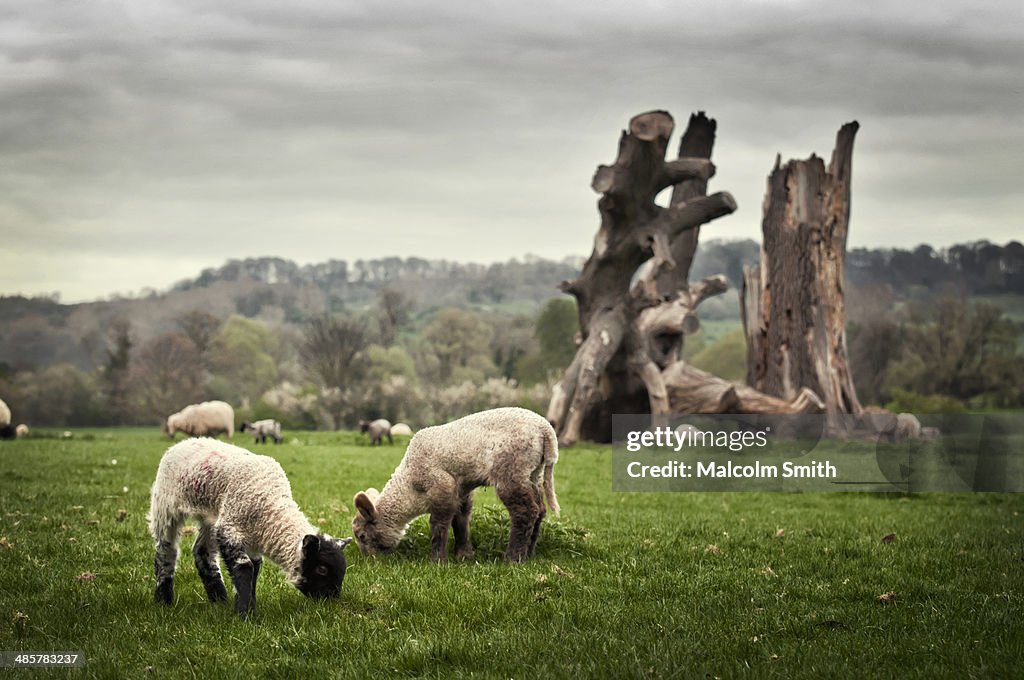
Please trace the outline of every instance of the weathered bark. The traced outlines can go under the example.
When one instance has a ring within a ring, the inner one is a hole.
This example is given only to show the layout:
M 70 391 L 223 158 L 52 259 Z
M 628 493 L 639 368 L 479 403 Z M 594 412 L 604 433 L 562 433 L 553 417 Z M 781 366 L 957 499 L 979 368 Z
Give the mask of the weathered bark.
M 562 290 L 577 297 L 582 342 L 574 359 L 554 389 L 547 415 L 565 445 L 581 439 L 609 441 L 611 433 L 611 414 L 645 412 L 653 414 L 736 411 L 745 408 L 787 411 L 818 408 L 804 396 L 787 400 L 755 395 L 681 362 L 682 338 L 700 328 L 695 310 L 703 300 L 726 290 L 726 278 L 717 275 L 691 285 L 687 279 L 697 245 L 700 225 L 735 211 L 736 203 L 727 192 L 706 195 L 708 179 L 715 173 L 710 158 L 717 125 L 701 112 L 692 116 L 680 143 L 679 159 L 666 162 L 664 157 L 675 123 L 666 111 L 654 111 L 635 116 L 621 136 L 616 163 L 598 168 L 591 186 L 602 195 L 598 203 L 601 221 L 592 253 L 577 280 L 562 283 Z M 669 186 L 674 187 L 668 208 L 655 204 L 657 194 Z
M 747 383 L 754 389 L 784 399 L 793 399 L 805 387 L 822 396 L 826 414 L 860 414 L 862 408 L 857 398 L 846 353 L 844 286 L 844 269 L 850 210 L 852 153 L 858 123 L 852 122 L 841 127 L 828 170 L 817 156 L 781 164 L 778 158 L 768 181 L 762 225 L 761 265 L 745 270 L 742 311 L 747 342 Z

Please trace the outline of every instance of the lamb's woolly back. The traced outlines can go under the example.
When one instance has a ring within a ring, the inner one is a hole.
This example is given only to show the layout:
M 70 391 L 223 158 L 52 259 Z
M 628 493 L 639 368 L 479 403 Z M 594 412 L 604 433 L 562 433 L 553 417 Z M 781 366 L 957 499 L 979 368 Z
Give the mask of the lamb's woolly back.
M 294 584 L 300 577 L 300 547 L 303 536 L 318 533 L 292 498 L 290 485 L 282 468 L 273 458 L 257 455 L 239 447 L 208 438 L 185 439 L 167 450 L 161 461 L 151 493 L 150 532 L 158 541 L 186 516 L 195 516 L 231 532 L 233 539 L 253 553 L 264 554 L 279 565 Z
M 506 559 L 519 561 L 532 552 L 544 514 L 544 501 L 552 511 L 559 512 L 553 477 L 553 467 L 558 458 L 557 439 L 551 424 L 534 412 L 519 408 L 499 408 L 470 415 L 447 424 L 423 429 L 413 437 L 402 460 L 381 492 L 371 489 L 356 495 L 355 504 L 360 513 L 353 519 L 353 530 L 361 547 L 372 552 L 387 552 L 400 541 L 412 519 L 424 513 L 432 513 L 432 531 L 432 556 L 443 560 L 447 534 L 443 522 L 457 512 L 467 528 L 473 488 L 485 485 L 493 486 L 510 513 L 513 527 Z M 434 527 L 435 517 L 442 523 Z M 457 533 L 457 554 L 460 539 Z
M 177 431 L 184 432 L 194 437 L 207 436 L 224 433 L 230 438 L 234 432 L 234 409 L 224 401 L 214 400 L 189 405 L 180 411 L 168 417 L 165 429 L 172 438 Z
M 405 466 L 410 470 L 407 474 L 418 476 L 428 475 L 433 468 L 465 471 L 492 485 L 506 476 L 521 472 L 500 467 L 505 462 L 496 452 L 539 453 L 537 460 L 526 459 L 524 455 L 516 455 L 514 462 L 530 472 L 543 473 L 546 501 L 551 511 L 558 512 L 559 508 L 554 491 L 552 469 L 558 458 L 557 435 L 546 419 L 532 411 L 517 407 L 503 407 L 472 414 L 443 425 L 424 428 L 414 435 L 395 475 Z M 535 482 L 543 481 L 538 477 L 531 478 Z

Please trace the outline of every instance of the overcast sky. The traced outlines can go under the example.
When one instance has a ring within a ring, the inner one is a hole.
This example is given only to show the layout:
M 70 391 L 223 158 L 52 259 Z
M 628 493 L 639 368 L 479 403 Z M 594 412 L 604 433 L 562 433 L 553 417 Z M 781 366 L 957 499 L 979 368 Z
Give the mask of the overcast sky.
M 1024 2 L 706 2 L 375 2 L 248 0 L 0 1 L 0 294 L 59 292 L 65 302 L 154 287 L 160 289 L 233 257 L 277 255 L 302 263 L 399 255 L 493 263 L 530 253 L 552 258 L 589 254 L 598 219 L 590 180 L 596 165 L 613 161 L 619 133 L 633 114 L 660 107 L 675 115 L 678 135 L 692 111 L 705 110 L 719 122 L 711 189 L 731 191 L 740 209 L 705 228 L 701 238 L 759 238 L 764 182 L 778 152 L 784 159 L 829 154 L 840 124 L 859 120 L 854 162 L 851 246 L 940 246 L 981 238 L 1004 242 L 1024 234 Z

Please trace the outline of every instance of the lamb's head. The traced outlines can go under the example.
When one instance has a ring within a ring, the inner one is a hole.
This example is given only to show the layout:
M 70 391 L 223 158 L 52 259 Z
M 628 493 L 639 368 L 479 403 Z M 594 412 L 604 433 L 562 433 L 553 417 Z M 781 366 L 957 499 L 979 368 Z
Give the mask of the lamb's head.
M 321 599 L 337 597 L 340 593 L 347 564 L 343 551 L 344 547 L 351 542 L 352 538 L 335 539 L 327 535 L 307 534 L 302 541 L 302 556 L 300 564 L 300 578 L 296 585 L 299 591 L 307 596 Z
M 371 488 L 364 492 L 360 492 L 356 494 L 354 501 L 358 511 L 352 522 L 353 533 L 360 549 L 366 555 L 385 554 L 393 550 L 399 543 L 404 533 L 404 527 L 394 527 L 383 521 L 377 509 L 376 504 L 380 493 L 375 489 Z
M 360 433 L 364 433 L 368 432 L 370 422 L 366 420 L 360 420 L 358 424 L 360 429 Z
M 180 414 L 173 414 L 167 418 L 163 425 L 163 432 L 173 439 L 176 432 L 179 427 L 180 421 Z
M 248 421 L 243 421 L 240 427 L 240 432 L 246 432 L 251 429 L 254 430 L 252 423 Z

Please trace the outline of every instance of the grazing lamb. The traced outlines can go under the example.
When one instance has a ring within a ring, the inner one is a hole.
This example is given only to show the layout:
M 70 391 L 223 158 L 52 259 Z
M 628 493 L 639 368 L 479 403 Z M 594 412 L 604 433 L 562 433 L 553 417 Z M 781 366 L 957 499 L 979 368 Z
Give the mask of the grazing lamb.
M 255 439 L 255 443 L 265 443 L 267 438 L 270 437 L 274 440 L 275 444 L 280 444 L 282 440 L 281 433 L 281 426 L 278 421 L 271 419 L 266 419 L 253 422 L 243 422 L 239 431 L 244 432 L 251 431 Z
M 228 597 L 216 559 L 218 551 L 228 568 L 236 593 L 235 612 L 245 617 L 255 612 L 255 586 L 264 554 L 281 568 L 290 582 L 304 595 L 320 598 L 337 597 L 340 592 L 347 563 L 342 550 L 352 539 L 336 540 L 313 527 L 292 498 L 288 480 L 278 461 L 211 438 L 192 438 L 172 445 L 162 457 L 151 493 L 149 527 L 155 542 L 156 601 L 168 604 L 173 602 L 173 581 L 181 529 L 187 516 L 197 517 L 200 526 L 193 548 L 195 563 L 210 602 L 226 602 Z
M 213 436 L 224 433 L 230 438 L 234 435 L 234 411 L 230 405 L 222 401 L 207 401 L 199 404 L 190 405 L 167 418 L 164 429 L 170 438 L 174 439 L 176 433 L 180 431 L 192 437 Z
M 15 427 L 16 437 L 23 437 L 28 435 L 29 429 L 27 425 L 23 423 L 20 424 Z
M 381 493 L 373 488 L 355 495 L 358 512 L 352 523 L 355 537 L 363 553 L 387 553 L 398 545 L 412 519 L 426 513 L 430 514 L 432 560 L 446 561 L 449 526 L 454 528 L 456 559 L 470 559 L 474 553 L 468 532 L 474 488 L 491 485 L 510 513 L 511 528 L 505 561 L 519 562 L 533 554 L 545 513 L 544 500 L 552 511 L 559 513 L 552 471 L 558 457 L 557 438 L 552 426 L 541 416 L 522 408 L 499 408 L 470 415 L 447 424 L 423 429 L 413 437 L 401 462 Z
M 371 441 L 371 445 L 381 445 L 383 437 L 388 436 L 389 444 L 393 444 L 393 438 L 391 432 L 391 423 L 385 419 L 378 419 L 371 422 L 361 420 L 359 424 L 361 432 L 367 433 Z

